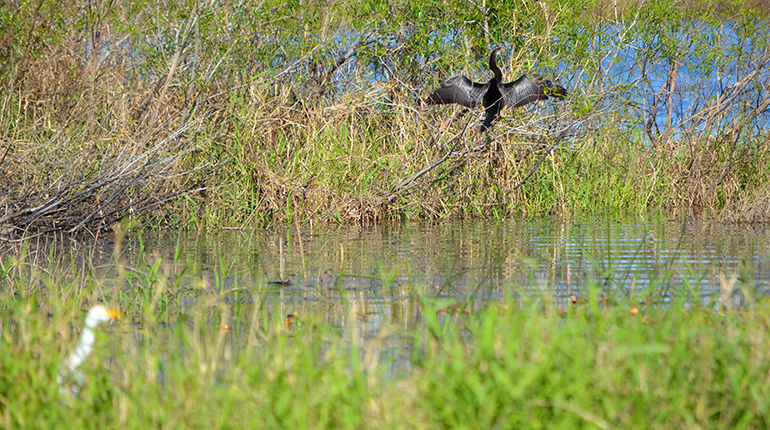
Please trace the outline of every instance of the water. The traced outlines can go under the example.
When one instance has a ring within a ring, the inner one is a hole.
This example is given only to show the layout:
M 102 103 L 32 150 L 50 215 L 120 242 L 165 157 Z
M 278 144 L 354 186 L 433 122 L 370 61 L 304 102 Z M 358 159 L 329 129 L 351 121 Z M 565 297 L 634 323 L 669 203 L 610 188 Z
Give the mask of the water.
M 547 297 L 562 304 L 574 294 L 584 297 L 590 284 L 621 298 L 645 291 L 667 296 L 683 294 L 704 300 L 722 294 L 727 281 L 736 276 L 738 286 L 750 288 L 752 293 L 764 294 L 770 287 L 770 228 L 721 224 L 702 220 L 686 222 L 635 222 L 621 223 L 599 220 L 567 222 L 549 220 L 541 222 L 453 222 L 364 227 L 330 227 L 273 231 L 229 232 L 213 235 L 180 235 L 144 240 L 150 259 L 162 256 L 172 274 L 185 270 L 180 286 L 206 287 L 221 292 L 225 302 L 250 302 L 251 294 L 232 294 L 260 290 L 264 301 L 280 303 L 281 311 L 320 305 L 339 310 L 341 302 L 358 302 L 373 308 L 366 311 L 373 314 L 389 313 L 394 302 L 412 302 L 424 296 L 480 305 L 487 301 L 513 297 Z M 123 261 L 131 261 L 130 249 Z
M 261 331 L 293 333 L 304 320 L 323 324 L 335 333 L 327 342 L 342 342 L 360 350 L 362 361 L 381 364 L 389 376 L 409 374 L 414 338 L 410 333 L 423 330 L 425 315 L 435 312 L 441 323 L 497 302 L 515 306 L 523 300 L 544 301 L 562 310 L 571 305 L 573 294 L 583 301 L 595 292 L 624 308 L 666 305 L 674 295 L 720 307 L 724 302 L 744 307 L 751 295 L 770 293 L 770 227 L 729 225 L 700 220 L 683 222 L 650 222 L 643 220 L 622 223 L 601 220 L 570 221 L 546 220 L 539 222 L 456 222 L 224 232 L 217 234 L 174 233 L 152 238 L 148 235 L 126 239 L 120 260 L 125 272 L 118 271 L 113 261 L 114 243 L 103 243 L 96 247 L 83 246 L 89 255 L 88 263 L 64 264 L 76 270 L 93 266 L 93 274 L 75 274 L 82 277 L 95 276 L 108 302 L 117 300 L 129 316 L 123 325 L 132 345 L 151 342 L 144 339 L 142 311 L 152 313 L 163 328 L 185 323 L 219 339 L 219 332 L 227 326 L 225 348 L 234 357 L 249 346 Z M 299 315 L 292 326 L 287 319 L 288 314 Z M 178 345 L 173 353 L 186 354 L 186 348 Z M 112 293 L 120 286 L 120 300 Z

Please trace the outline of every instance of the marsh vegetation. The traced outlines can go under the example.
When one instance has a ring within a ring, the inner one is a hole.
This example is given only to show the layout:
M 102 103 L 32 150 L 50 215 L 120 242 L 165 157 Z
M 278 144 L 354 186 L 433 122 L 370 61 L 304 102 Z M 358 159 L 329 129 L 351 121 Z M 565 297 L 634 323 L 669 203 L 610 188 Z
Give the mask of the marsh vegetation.
M 770 95 L 770 31 L 763 2 L 607 2 L 590 1 L 452 2 L 94 2 L 6 1 L 0 7 L 0 426 L 6 428 L 224 428 L 611 428 L 624 429 L 767 428 L 770 414 L 770 310 L 764 223 L 770 221 L 768 134 Z M 484 112 L 426 105 L 425 96 L 459 73 L 486 83 L 489 51 L 511 44 L 499 60 L 505 77 L 530 71 L 568 89 L 567 100 L 504 111 L 485 135 L 478 132 Z M 79 336 L 87 310 L 99 302 L 120 308 L 124 316 L 97 333 L 94 351 L 82 365 L 83 387 L 70 402 L 60 396 L 56 377 Z M 612 235 L 573 247 L 590 228 L 571 227 L 594 215 L 606 225 L 629 216 L 678 218 L 676 237 L 655 229 L 632 239 Z M 439 262 L 427 229 L 452 238 L 451 220 L 498 220 L 474 239 L 459 238 L 449 246 L 458 258 Z M 316 235 L 320 224 L 359 229 L 353 243 L 364 243 L 366 228 L 374 228 L 390 251 L 369 256 L 366 246 L 326 242 Z M 170 231 L 213 242 L 212 232 L 237 231 L 242 240 L 186 254 L 189 238 L 162 249 L 150 234 Z M 687 249 L 691 239 L 725 222 L 744 227 L 730 240 Z M 517 229 L 516 221 L 565 218 L 562 230 Z M 401 240 L 377 230 L 407 228 L 422 220 L 428 228 Z M 526 239 L 540 230 L 549 230 L 543 245 Z
M 169 238 L 118 235 L 116 243 L 87 245 L 88 253 L 37 242 L 0 258 L 0 370 L 0 427 L 51 428 L 67 422 L 69 428 L 236 428 L 521 428 L 764 428 L 767 423 L 770 313 L 768 298 L 767 230 L 720 230 L 719 225 L 607 224 L 559 225 L 473 223 L 466 226 L 379 227 L 275 233 L 259 232 L 233 238 L 176 235 Z M 121 320 L 98 332 L 94 353 L 80 366 L 84 387 L 71 399 L 61 395 L 56 382 L 62 366 L 78 339 L 88 308 L 104 302 L 123 310 Z
M 0 10 L 3 44 L 0 54 L 1 107 L 0 194 L 2 236 L 15 238 L 26 232 L 96 232 L 127 216 L 144 222 L 183 227 L 253 227 L 290 223 L 345 222 L 548 215 L 702 214 L 730 221 L 765 222 L 768 212 L 767 130 L 770 78 L 770 58 L 764 8 L 738 3 L 655 4 L 641 9 L 619 3 L 613 7 L 597 2 L 523 2 L 504 5 L 429 2 L 399 4 L 373 1 L 364 3 L 271 2 L 228 4 L 39 2 L 7 2 Z M 486 59 L 492 47 L 512 45 L 500 59 L 504 75 L 533 72 L 569 89 L 570 99 L 505 113 L 486 141 L 477 131 L 482 112 L 429 107 L 422 101 L 441 81 L 461 73 L 487 82 Z

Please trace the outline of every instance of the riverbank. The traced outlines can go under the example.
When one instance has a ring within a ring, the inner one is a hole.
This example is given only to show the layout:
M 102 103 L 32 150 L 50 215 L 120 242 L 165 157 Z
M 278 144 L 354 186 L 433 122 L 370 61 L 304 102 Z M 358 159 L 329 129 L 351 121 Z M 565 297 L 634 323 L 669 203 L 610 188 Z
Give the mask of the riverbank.
M 642 214 L 701 215 L 729 222 L 762 223 L 770 221 L 767 92 L 770 70 L 767 23 L 761 9 L 668 5 L 639 12 L 601 10 L 614 21 L 597 18 L 592 5 L 537 3 L 494 7 L 478 13 L 453 6 L 396 6 L 375 2 L 363 9 L 344 3 L 331 5 L 253 4 L 188 8 L 170 4 L 145 8 L 114 5 L 84 15 L 78 2 L 55 6 L 42 0 L 37 8 L 29 4 L 10 5 L 3 26 L 13 49 L 3 51 L 0 168 L 0 237 L 11 239 L 40 232 L 97 233 L 128 217 L 142 225 L 231 228 L 318 223 L 366 223 L 396 220 L 603 215 L 613 217 Z M 478 131 L 481 112 L 428 106 L 420 101 L 444 79 L 463 73 L 482 83 L 487 80 L 486 59 L 492 46 L 513 45 L 500 60 L 507 81 L 529 70 L 567 87 L 569 99 L 513 110 L 508 107 L 486 136 Z M 440 21 L 445 32 L 434 31 Z

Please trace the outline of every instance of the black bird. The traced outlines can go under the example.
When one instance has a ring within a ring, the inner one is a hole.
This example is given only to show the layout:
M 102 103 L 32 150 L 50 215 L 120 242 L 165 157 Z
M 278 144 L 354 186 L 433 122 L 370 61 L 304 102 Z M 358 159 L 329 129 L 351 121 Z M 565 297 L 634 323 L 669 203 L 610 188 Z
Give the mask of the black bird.
M 566 98 L 567 92 L 565 88 L 546 79 L 535 76 L 524 75 L 510 83 L 503 83 L 502 73 L 497 64 L 496 58 L 498 53 L 506 47 L 494 49 L 489 58 L 489 67 L 494 74 L 493 78 L 485 84 L 474 82 L 467 77 L 462 75 L 450 79 L 428 96 L 427 103 L 432 105 L 456 103 L 473 109 L 480 104 L 485 108 L 486 116 L 485 120 L 481 127 L 482 132 L 487 130 L 505 105 L 515 108 L 540 100 L 547 100 L 549 96 L 561 99 Z

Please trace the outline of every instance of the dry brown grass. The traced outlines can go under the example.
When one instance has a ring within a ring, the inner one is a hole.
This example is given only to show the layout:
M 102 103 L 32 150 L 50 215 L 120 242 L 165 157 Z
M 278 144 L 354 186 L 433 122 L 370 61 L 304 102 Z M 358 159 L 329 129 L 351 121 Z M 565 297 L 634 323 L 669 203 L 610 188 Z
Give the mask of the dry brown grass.
M 170 3 L 156 16 L 148 10 L 133 11 L 122 5 L 40 2 L 9 4 L 16 19 L 3 36 L 15 49 L 0 49 L 2 97 L 0 155 L 0 238 L 11 239 L 32 233 L 99 231 L 126 217 L 185 226 L 264 226 L 279 222 L 377 222 L 394 219 L 589 213 L 636 213 L 659 209 L 724 215 L 725 219 L 764 219 L 761 182 L 767 177 L 766 112 L 770 99 L 761 89 L 770 65 L 768 50 L 746 56 L 747 62 L 724 74 L 727 82 L 736 82 L 717 94 L 683 78 L 678 63 L 699 59 L 676 44 L 672 52 L 642 51 L 634 58 L 621 49 L 635 32 L 660 33 L 654 22 L 632 21 L 608 42 L 583 53 L 555 45 L 558 23 L 572 18 L 560 9 L 532 5 L 526 12 L 545 22 L 543 32 L 516 39 L 516 49 L 503 60 L 505 76 L 514 77 L 529 66 L 570 88 L 569 101 L 532 109 L 506 110 L 488 137 L 478 133 L 479 111 L 463 112 L 452 107 L 428 108 L 419 99 L 438 82 L 433 72 L 464 73 L 483 80 L 483 54 L 475 58 L 476 43 L 440 52 L 411 44 L 407 36 L 362 32 L 347 42 L 327 26 L 320 34 L 309 29 L 263 21 L 269 13 L 252 4 L 241 10 L 200 6 L 181 13 Z M 597 65 L 604 60 L 626 65 L 634 73 L 644 73 L 649 83 L 625 83 Z M 677 106 L 688 96 L 700 107 L 690 114 Z M 373 78 L 373 64 L 388 70 Z

